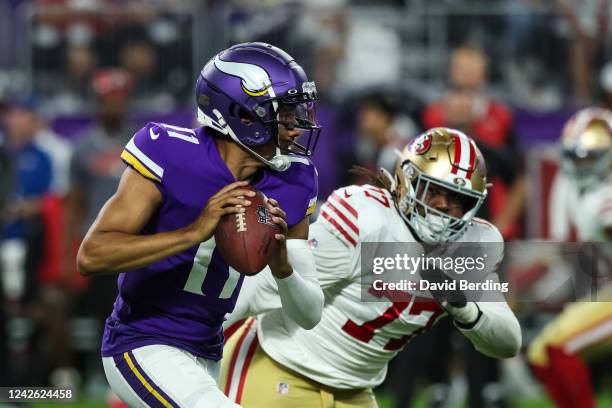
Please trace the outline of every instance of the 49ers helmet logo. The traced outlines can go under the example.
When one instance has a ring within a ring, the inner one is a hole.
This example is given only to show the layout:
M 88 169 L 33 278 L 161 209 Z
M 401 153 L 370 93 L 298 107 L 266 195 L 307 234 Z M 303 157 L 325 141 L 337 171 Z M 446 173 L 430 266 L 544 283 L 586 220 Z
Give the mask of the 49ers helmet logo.
M 431 135 L 427 134 L 426 134 L 418 138 L 414 143 L 414 150 L 415 154 L 421 155 L 427 152 L 430 148 L 432 139 L 431 140 Z

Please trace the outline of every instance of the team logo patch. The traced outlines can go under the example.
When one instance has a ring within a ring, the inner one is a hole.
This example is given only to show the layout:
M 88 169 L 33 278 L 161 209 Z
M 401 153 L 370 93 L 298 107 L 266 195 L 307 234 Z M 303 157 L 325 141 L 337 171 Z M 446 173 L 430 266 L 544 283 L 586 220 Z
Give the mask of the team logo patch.
M 288 395 L 289 390 L 289 386 L 288 384 L 283 382 L 279 382 L 277 385 L 277 393 L 280 395 Z
M 466 185 L 466 181 L 462 178 L 458 177 L 455 177 L 453 181 L 454 183 L 460 186 L 464 186 Z
M 257 214 L 258 222 L 263 224 L 274 225 L 276 225 L 272 222 L 272 218 L 270 214 L 265 206 L 259 205 L 256 212 Z
M 421 155 L 427 152 L 431 147 L 431 135 L 426 134 L 428 135 L 424 135 L 418 139 L 414 142 L 414 152 L 419 155 Z

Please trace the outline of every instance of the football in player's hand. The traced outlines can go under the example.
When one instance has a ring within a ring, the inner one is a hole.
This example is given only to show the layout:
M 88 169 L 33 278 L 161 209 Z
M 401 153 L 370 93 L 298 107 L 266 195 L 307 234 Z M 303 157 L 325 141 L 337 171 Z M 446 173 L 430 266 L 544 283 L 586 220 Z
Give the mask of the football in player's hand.
M 278 242 L 274 235 L 280 232 L 280 228 L 272 222 L 272 216 L 266 204 L 266 199 L 262 192 L 249 185 L 244 188 L 257 192 L 256 196 L 247 198 L 252 203 L 245 208 L 245 212 L 237 214 L 229 214 L 222 217 L 215 231 L 215 239 L 218 250 L 229 265 L 239 272 L 248 275 L 254 275 L 260 272 L 268 263 L 277 248 Z

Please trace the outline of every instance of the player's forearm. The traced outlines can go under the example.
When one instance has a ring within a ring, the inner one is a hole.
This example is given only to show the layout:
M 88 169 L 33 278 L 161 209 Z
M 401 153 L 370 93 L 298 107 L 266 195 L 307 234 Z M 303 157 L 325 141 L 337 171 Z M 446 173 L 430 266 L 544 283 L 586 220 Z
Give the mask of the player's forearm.
M 321 318 L 324 304 L 324 295 L 318 283 L 310 278 L 305 279 L 295 272 L 287 278 L 281 279 L 277 279 L 277 283 L 283 311 L 284 313 L 301 327 L 309 331 L 318 324 Z
M 304 329 L 310 329 L 317 325 L 321 318 L 324 304 L 324 296 L 316 277 L 316 268 L 314 257 L 307 244 L 306 240 L 295 239 L 287 241 L 288 259 L 293 271 L 289 276 L 282 279 L 276 279 L 284 313 Z
M 478 304 L 482 314 L 474 326 L 469 329 L 462 329 L 459 325 L 458 327 L 462 332 L 472 343 L 477 350 L 490 357 L 497 358 L 509 358 L 517 355 L 521 346 L 521 331 L 520 326 L 515 316 L 505 302 L 479 302 Z
M 152 235 L 139 235 L 120 232 L 107 232 L 95 231 L 88 234 L 81 245 L 77 257 L 77 264 L 79 272 L 85 276 L 123 272 L 140 268 L 161 260 L 196 245 L 195 235 L 187 227 L 175 231 L 160 233 Z

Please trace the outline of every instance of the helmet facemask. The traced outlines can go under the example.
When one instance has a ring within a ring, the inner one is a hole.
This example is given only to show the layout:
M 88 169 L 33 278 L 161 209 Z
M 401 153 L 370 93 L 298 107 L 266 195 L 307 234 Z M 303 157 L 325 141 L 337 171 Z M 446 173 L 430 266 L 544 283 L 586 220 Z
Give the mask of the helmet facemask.
M 400 166 L 402 171 L 398 176 L 399 184 L 403 186 L 404 191 L 399 190 L 397 204 L 401 216 L 423 242 L 430 244 L 453 242 L 461 238 L 466 229 L 484 201 L 486 194 L 478 192 L 434 178 L 419 170 L 419 168 L 409 161 L 404 161 Z M 434 208 L 427 204 L 427 198 L 433 186 L 443 189 L 450 193 L 460 193 L 463 214 L 461 217 L 456 217 Z
M 311 156 L 315 150 L 321 130 L 321 127 L 316 124 L 316 110 L 315 99 L 310 99 L 306 94 L 296 94 L 294 95 L 288 95 L 282 98 L 271 98 L 263 103 L 254 111 L 264 125 L 271 127 L 275 133 L 274 139 L 277 141 L 277 145 L 284 154 L 292 153 L 303 156 Z M 292 143 L 288 145 L 284 145 L 280 139 L 279 125 L 290 131 L 297 129 L 302 133 L 294 139 Z M 261 112 L 270 112 L 262 117 Z
M 586 152 L 582 152 L 575 150 L 562 150 L 562 168 L 563 172 L 576 181 L 580 189 L 587 189 L 600 183 L 605 178 L 612 168 L 612 149 L 606 150 L 593 150 Z

